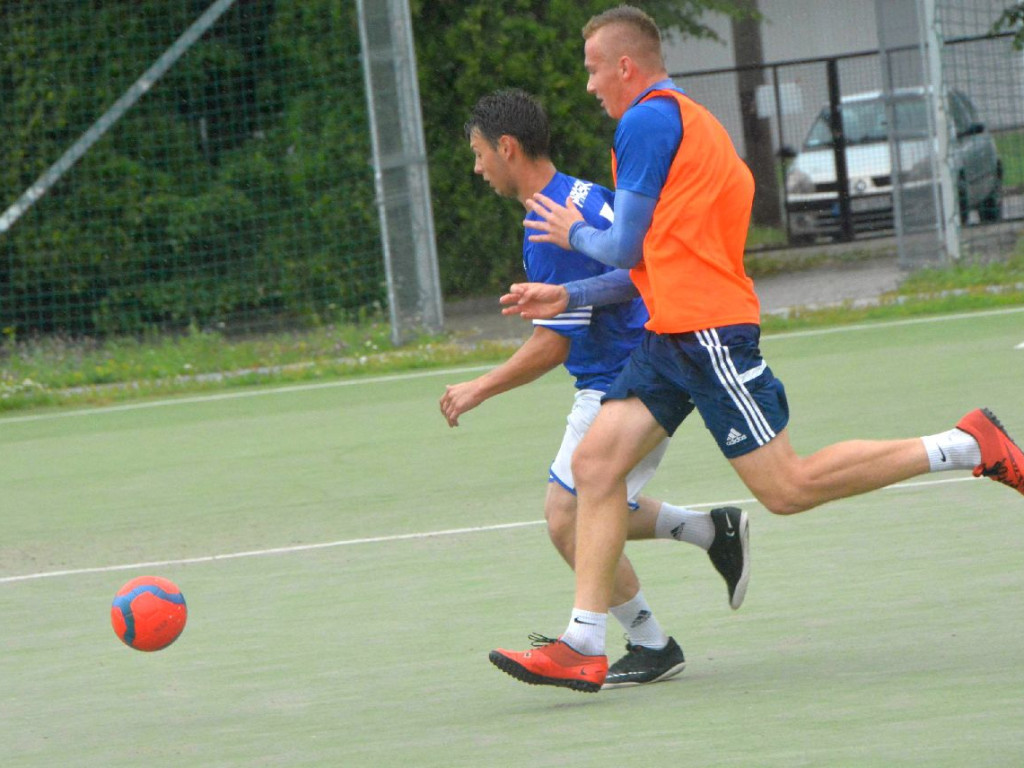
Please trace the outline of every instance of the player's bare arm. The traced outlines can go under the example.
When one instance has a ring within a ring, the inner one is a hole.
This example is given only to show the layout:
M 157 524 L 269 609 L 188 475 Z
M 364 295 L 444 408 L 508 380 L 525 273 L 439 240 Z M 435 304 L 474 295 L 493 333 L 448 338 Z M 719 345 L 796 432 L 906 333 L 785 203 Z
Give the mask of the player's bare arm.
M 569 240 L 570 228 L 577 222 L 584 221 L 583 216 L 570 198 L 565 201 L 565 205 L 561 205 L 541 193 L 537 193 L 524 201 L 524 205 L 532 212 L 541 217 L 541 221 L 530 219 L 524 220 L 524 226 L 539 233 L 528 236 L 531 242 L 552 243 L 566 250 L 572 250 Z
M 445 393 L 440 400 L 440 409 L 450 427 L 459 427 L 459 417 L 493 396 L 528 383 L 562 364 L 568 356 L 570 340 L 548 328 L 537 326 L 530 337 L 507 361 L 475 379 L 446 387 Z
M 546 319 L 554 317 L 567 310 L 570 295 L 564 286 L 541 283 L 515 283 L 510 286 L 509 292 L 500 298 L 500 302 L 503 306 L 502 315 L 519 315 L 525 319 Z

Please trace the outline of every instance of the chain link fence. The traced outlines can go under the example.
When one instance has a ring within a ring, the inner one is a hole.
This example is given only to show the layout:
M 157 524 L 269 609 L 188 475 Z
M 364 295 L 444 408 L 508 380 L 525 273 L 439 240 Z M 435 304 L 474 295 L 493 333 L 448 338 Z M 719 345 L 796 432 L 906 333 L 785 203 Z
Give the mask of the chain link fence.
M 743 144 L 752 124 L 759 123 L 777 161 L 771 165 L 752 164 L 760 196 L 776 201 L 772 206 L 755 206 L 754 225 L 784 232 L 783 242 L 795 246 L 847 241 L 882 235 L 932 233 L 910 252 L 909 263 L 932 261 L 943 249 L 939 228 L 951 217 L 958 250 L 1007 249 L 1016 233 L 1001 222 L 1024 219 L 1024 60 L 1008 34 L 992 35 L 992 3 L 947 1 L 934 3 L 935 29 L 926 29 L 923 16 L 908 14 L 898 19 L 881 18 L 880 37 L 903 23 L 902 35 L 892 35 L 902 44 L 881 44 L 879 49 L 837 56 L 776 62 L 750 68 L 678 73 L 672 76 L 723 121 L 744 157 L 756 154 Z M 937 42 L 938 76 L 930 70 L 926 45 L 930 37 Z M 943 165 L 950 173 L 953 192 L 950 200 L 943 200 L 940 179 Z M 933 96 L 940 91 L 945 95 L 939 104 Z M 880 16 L 893 6 L 882 3 Z
M 9 339 L 40 333 L 97 336 L 211 328 L 247 332 L 357 318 L 382 310 L 386 302 L 355 3 L 338 0 L 242 0 L 235 2 L 139 0 L 85 3 L 62 0 L 6 0 L 0 8 L 4 39 L 0 53 L 0 212 L 0 328 Z M 174 53 L 178 56 L 159 78 L 153 65 Z M 193 26 L 211 10 L 221 13 L 202 30 Z M 89 144 L 80 158 L 68 157 L 69 148 Z M 190 28 L 200 34 L 191 42 L 183 38 Z
M 356 2 L 347 0 L 113 0 L 101 4 L 50 0 L 7 0 L 0 5 L 0 131 L 0 331 L 9 340 L 36 334 L 95 336 L 206 329 L 245 333 L 376 316 L 390 310 L 438 327 L 441 307 L 421 287 L 437 281 L 420 260 L 406 262 L 410 247 L 395 239 L 391 277 L 382 258 L 381 219 L 391 218 L 401 231 L 430 233 L 427 218 L 405 220 L 390 210 L 396 194 L 381 182 L 400 176 L 408 189 L 424 183 L 425 160 L 410 142 L 404 170 L 390 164 L 388 152 L 372 151 Z M 754 222 L 793 244 L 854 240 L 953 218 L 958 245 L 971 251 L 1007 242 L 988 233 L 1007 233 L 1005 221 L 1024 219 L 1024 60 L 1007 36 L 992 36 L 992 0 L 904 0 L 933 9 L 939 30 L 941 111 L 931 97 L 933 77 L 919 43 L 841 56 L 778 62 L 752 68 L 683 73 L 676 79 L 720 117 L 755 170 L 759 193 Z M 952 199 L 936 192 L 944 171 L 952 171 Z M 743 142 L 770 145 L 770 153 L 749 153 Z M 927 252 L 943 245 L 932 236 Z M 389 294 L 389 276 L 401 293 Z

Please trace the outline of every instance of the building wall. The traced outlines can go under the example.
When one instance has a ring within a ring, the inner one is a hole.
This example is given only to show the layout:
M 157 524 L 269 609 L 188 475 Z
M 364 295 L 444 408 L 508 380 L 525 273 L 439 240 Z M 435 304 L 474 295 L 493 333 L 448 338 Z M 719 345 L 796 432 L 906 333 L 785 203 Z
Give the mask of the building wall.
M 765 62 L 832 56 L 878 48 L 876 0 L 759 0 L 758 5 L 765 20 L 761 29 Z M 666 48 L 666 60 L 670 72 L 677 73 L 733 66 L 732 37 L 729 19 L 722 14 L 710 13 L 704 17 L 705 23 L 716 31 L 724 42 L 671 39 Z M 935 0 L 942 24 L 943 37 L 985 35 L 1003 10 L 1012 4 L 1013 0 Z M 908 44 L 916 29 L 914 10 L 917 0 L 884 0 L 887 32 L 893 39 L 887 40 L 891 44 Z
M 760 0 L 759 6 L 765 20 L 762 26 L 763 51 L 766 62 L 829 56 L 878 48 L 876 29 L 875 0 Z M 666 61 L 669 71 L 674 73 L 730 67 L 734 65 L 730 19 L 720 14 L 707 14 L 704 20 L 725 42 L 672 40 L 666 47 Z
M 762 44 L 765 64 L 823 58 L 880 49 L 876 0 L 758 0 L 763 17 Z M 947 85 L 961 89 L 974 98 L 984 120 L 994 129 L 1014 128 L 1024 123 L 1024 70 L 1022 57 L 1005 41 L 947 46 L 942 58 Z M 725 124 L 741 152 L 745 154 L 734 74 L 697 75 L 693 73 L 734 67 L 731 20 L 722 14 L 707 14 L 704 20 L 722 38 L 721 42 L 670 39 L 665 44 L 667 69 L 694 98 L 706 104 Z M 798 144 L 829 93 L 824 62 L 777 67 L 784 113 L 772 123 L 773 143 Z M 1011 0 L 934 0 L 944 39 L 985 35 Z M 882 0 L 884 47 L 916 46 L 921 29 L 917 16 L 918 0 Z M 883 88 L 881 61 L 877 56 L 841 60 L 839 67 L 842 95 Z M 923 60 L 917 49 L 895 54 L 891 58 L 893 86 L 917 85 L 924 81 Z M 774 106 L 774 94 L 764 94 Z

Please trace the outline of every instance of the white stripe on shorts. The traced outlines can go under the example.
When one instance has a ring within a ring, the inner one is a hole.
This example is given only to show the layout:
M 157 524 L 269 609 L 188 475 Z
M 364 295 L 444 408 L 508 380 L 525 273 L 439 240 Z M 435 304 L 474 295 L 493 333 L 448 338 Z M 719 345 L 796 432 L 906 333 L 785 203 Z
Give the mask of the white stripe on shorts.
M 538 326 L 552 327 L 565 326 L 589 326 L 593 315 L 593 307 L 588 305 L 561 313 L 553 318 L 549 319 L 537 319 L 533 321 L 533 325 Z
M 746 388 L 746 383 L 750 378 L 749 373 L 740 375 L 737 371 L 730 355 L 728 347 L 722 345 L 716 329 L 695 332 L 697 339 L 708 352 L 712 365 L 719 380 L 743 416 L 748 428 L 758 445 L 764 445 L 774 438 L 775 434 L 767 419 L 754 398 Z M 765 365 L 752 369 L 762 373 Z

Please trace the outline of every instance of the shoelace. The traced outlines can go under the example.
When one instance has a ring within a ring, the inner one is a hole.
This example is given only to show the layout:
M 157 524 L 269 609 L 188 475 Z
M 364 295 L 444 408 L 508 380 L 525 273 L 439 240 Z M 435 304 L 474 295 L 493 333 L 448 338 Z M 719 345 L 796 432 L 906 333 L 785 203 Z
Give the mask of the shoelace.
M 1011 479 L 1008 469 L 1004 460 L 999 460 L 989 467 L 980 465 L 974 469 L 973 473 L 975 477 L 985 477 L 994 479 L 1010 487 L 1020 490 L 1024 490 L 1024 482 L 1018 483 Z
M 1007 473 L 1004 460 L 996 461 L 992 466 L 979 465 L 974 469 L 973 473 L 975 477 L 993 477 L 1002 481 Z
M 527 637 L 531 642 L 531 647 L 538 648 L 558 642 L 558 638 L 551 638 L 539 633 L 532 633 Z

